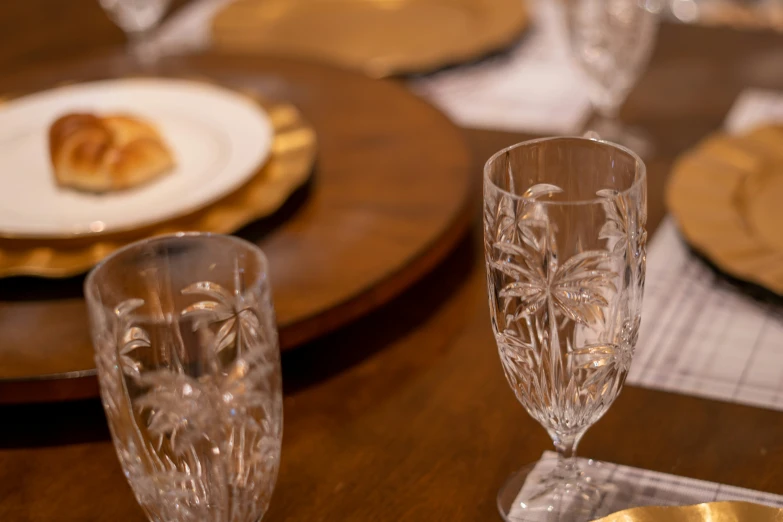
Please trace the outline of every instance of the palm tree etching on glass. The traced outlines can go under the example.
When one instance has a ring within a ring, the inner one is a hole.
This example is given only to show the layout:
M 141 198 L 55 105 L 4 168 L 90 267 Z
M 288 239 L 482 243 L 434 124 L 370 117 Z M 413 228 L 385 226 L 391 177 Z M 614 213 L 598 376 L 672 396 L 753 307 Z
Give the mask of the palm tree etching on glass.
M 282 406 L 277 338 L 268 290 L 264 285 L 252 291 L 245 290 L 239 272 L 235 273 L 233 290 L 209 281 L 192 282 L 177 292 L 190 303 L 178 310 L 166 309 L 172 298 L 151 293 L 151 299 L 129 298 L 117 303 L 110 311 L 91 305 L 102 398 L 119 457 L 139 503 L 152 521 L 256 522 L 264 514 L 272 493 L 278 468 L 282 430 Z
M 566 165 L 579 165 L 574 161 L 562 161 L 571 145 L 578 147 L 581 161 L 589 157 L 590 147 L 601 148 L 600 158 L 605 158 L 607 143 L 565 138 L 531 142 L 533 147 L 563 148 L 558 155 L 525 151 L 526 143 L 500 153 L 488 162 L 485 181 L 484 237 L 491 322 L 505 376 L 524 409 L 548 431 L 560 455 L 560 463 L 525 506 L 550 513 L 563 510 L 562 502 L 581 504 L 593 502 L 601 494 L 587 484 L 573 457 L 583 433 L 604 414 L 619 393 L 630 365 L 640 323 L 645 266 L 645 191 L 641 161 L 619 148 L 617 154 L 627 154 L 625 186 L 604 188 L 612 176 L 587 175 L 572 192 L 593 192 L 574 196 L 563 187 L 575 184 Z M 514 169 L 535 171 L 526 187 L 520 184 L 524 176 Z M 554 163 L 547 173 L 547 161 Z

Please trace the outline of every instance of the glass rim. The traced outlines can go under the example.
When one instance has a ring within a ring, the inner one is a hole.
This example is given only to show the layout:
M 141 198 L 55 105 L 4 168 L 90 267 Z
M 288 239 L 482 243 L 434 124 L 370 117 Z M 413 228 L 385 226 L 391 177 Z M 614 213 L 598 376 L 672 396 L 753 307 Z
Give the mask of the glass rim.
M 90 289 L 96 287 L 94 280 L 105 265 L 131 251 L 147 245 L 181 239 L 207 239 L 214 238 L 225 240 L 250 252 L 259 260 L 261 267 L 259 274 L 245 290 L 245 292 L 252 288 L 258 288 L 268 279 L 269 260 L 261 248 L 247 240 L 233 235 L 194 231 L 182 231 L 180 232 L 151 236 L 128 244 L 116 250 L 105 257 L 91 269 L 84 281 L 84 291 L 85 299 L 89 298 Z
M 551 141 L 571 141 L 594 142 L 624 152 L 634 159 L 640 167 L 636 178 L 629 187 L 617 193 L 615 198 L 627 195 L 646 181 L 646 166 L 642 159 L 634 152 L 628 148 L 610 141 L 579 136 L 551 136 L 522 141 L 504 148 L 495 153 L 485 162 L 483 176 L 485 183 L 490 184 L 493 189 L 516 200 L 523 200 L 534 201 L 539 204 L 558 206 L 572 206 L 601 204 L 607 201 L 607 197 L 595 196 L 594 198 L 571 201 L 547 201 L 533 200 L 511 192 L 499 186 L 489 175 L 490 165 L 494 164 L 500 156 L 518 148 Z

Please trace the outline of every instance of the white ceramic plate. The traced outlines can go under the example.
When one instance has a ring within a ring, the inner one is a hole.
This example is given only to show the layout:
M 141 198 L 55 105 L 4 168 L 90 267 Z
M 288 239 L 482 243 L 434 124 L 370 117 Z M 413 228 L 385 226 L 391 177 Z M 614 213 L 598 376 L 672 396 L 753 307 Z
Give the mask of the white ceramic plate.
M 116 232 L 145 226 L 197 210 L 238 188 L 254 174 L 270 154 L 273 132 L 271 124 L 261 106 L 232 91 L 206 83 L 171 79 L 121 79 L 79 84 L 57 88 L 16 99 L 0 106 L 0 236 L 59 237 L 83 234 Z M 173 172 L 146 185 L 125 191 L 98 195 L 58 187 L 54 181 L 48 148 L 48 129 L 57 118 L 69 112 L 128 113 L 149 121 L 157 127 L 175 155 L 176 166 Z

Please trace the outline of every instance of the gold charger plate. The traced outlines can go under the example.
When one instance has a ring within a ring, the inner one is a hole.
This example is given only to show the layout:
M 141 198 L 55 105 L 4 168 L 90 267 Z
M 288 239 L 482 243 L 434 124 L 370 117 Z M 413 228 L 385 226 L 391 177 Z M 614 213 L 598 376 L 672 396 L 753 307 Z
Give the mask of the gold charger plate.
M 107 235 L 56 239 L 30 239 L 0 238 L 0 277 L 19 275 L 31 275 L 55 278 L 70 277 L 87 271 L 113 251 L 144 237 L 181 231 L 199 231 L 219 233 L 230 233 L 255 220 L 270 215 L 280 208 L 292 193 L 306 182 L 310 175 L 315 160 L 316 148 L 315 132 L 293 105 L 281 103 L 270 104 L 256 99 L 267 112 L 274 129 L 271 157 L 248 182 L 237 190 L 213 204 L 185 216 L 128 232 Z
M 718 134 L 710 137 L 676 161 L 668 187 L 666 199 L 670 211 L 678 221 L 682 233 L 690 245 L 720 269 L 733 277 L 759 285 L 783 296 L 783 126 L 765 125 L 743 135 Z
M 688 506 L 654 506 L 633 508 L 618 512 L 598 520 L 597 522 L 783 522 L 783 510 L 777 508 L 745 502 L 732 501 L 714 502 Z
M 514 41 L 528 24 L 529 16 L 522 0 L 240 0 L 219 11 L 212 21 L 213 44 L 218 48 L 235 52 L 267 52 L 313 58 L 360 70 L 375 77 L 428 71 L 475 58 L 507 46 Z

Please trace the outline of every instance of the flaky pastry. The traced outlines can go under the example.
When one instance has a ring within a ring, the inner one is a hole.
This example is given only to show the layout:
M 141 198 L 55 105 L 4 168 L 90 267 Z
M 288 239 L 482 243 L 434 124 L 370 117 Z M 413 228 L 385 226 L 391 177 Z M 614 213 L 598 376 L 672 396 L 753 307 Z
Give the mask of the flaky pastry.
M 49 149 L 56 182 L 60 185 L 91 192 L 103 192 L 126 189 L 146 183 L 169 172 L 174 165 L 174 158 L 158 132 L 151 124 L 127 115 L 110 115 L 99 117 L 93 114 L 74 113 L 62 116 L 52 124 L 49 134 Z

